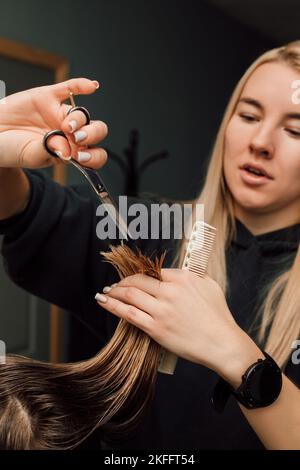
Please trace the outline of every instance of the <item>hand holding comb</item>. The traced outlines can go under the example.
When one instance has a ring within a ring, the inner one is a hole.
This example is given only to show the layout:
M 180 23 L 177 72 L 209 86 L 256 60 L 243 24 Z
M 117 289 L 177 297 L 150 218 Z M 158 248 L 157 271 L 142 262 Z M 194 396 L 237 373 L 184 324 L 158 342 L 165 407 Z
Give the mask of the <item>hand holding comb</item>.
M 181 268 L 186 269 L 193 272 L 201 277 L 203 277 L 206 272 L 209 257 L 211 253 L 216 233 L 216 229 L 202 221 L 196 221 L 193 227 L 190 239 L 188 243 L 184 259 Z M 173 374 L 177 363 L 177 357 L 178 356 L 162 348 L 158 371 L 167 374 Z

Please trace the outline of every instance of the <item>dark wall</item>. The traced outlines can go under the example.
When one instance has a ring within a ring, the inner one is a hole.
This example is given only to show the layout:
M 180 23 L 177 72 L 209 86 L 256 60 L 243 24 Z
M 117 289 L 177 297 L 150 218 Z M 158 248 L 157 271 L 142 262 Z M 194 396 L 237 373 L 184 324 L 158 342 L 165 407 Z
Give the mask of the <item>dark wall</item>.
M 235 84 L 245 69 L 255 57 L 273 44 L 237 23 L 202 1 L 196 0 L 179 1 L 175 0 L 88 0 L 84 2 L 77 0 L 25 0 L 1 1 L 1 26 L 0 35 L 66 56 L 71 61 L 71 77 L 84 76 L 99 80 L 103 87 L 95 96 L 76 100 L 88 106 L 94 116 L 107 122 L 111 132 L 105 144 L 120 155 L 128 141 L 129 130 L 136 128 L 141 132 L 140 161 L 164 149 L 169 152 L 171 158 L 154 164 L 146 170 L 141 180 L 141 189 L 176 198 L 183 198 L 195 195 L 200 188 L 203 160 L 208 156 L 226 103 Z M 114 194 L 123 191 L 123 175 L 114 161 L 109 161 L 103 171 L 107 183 Z

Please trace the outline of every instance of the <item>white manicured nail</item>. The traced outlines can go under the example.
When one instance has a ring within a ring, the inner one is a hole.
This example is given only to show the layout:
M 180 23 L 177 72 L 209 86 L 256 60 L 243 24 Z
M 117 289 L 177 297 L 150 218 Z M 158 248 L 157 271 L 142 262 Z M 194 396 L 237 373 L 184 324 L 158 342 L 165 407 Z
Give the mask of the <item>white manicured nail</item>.
M 87 137 L 87 133 L 84 131 L 78 131 L 74 133 L 75 141 L 76 143 L 79 142 L 83 140 Z
M 111 285 L 111 288 L 115 287 L 119 284 L 117 283 L 115 283 Z
M 87 152 L 78 152 L 78 161 L 81 162 L 86 162 L 90 160 L 91 156 L 91 154 Z
M 64 157 L 60 151 L 55 151 L 54 153 L 60 158 L 64 160 L 65 160 L 69 161 L 72 157 L 71 156 L 67 157 Z
M 111 289 L 111 287 L 107 286 L 106 285 L 103 289 L 104 294 L 105 293 L 108 293 Z
M 97 90 L 100 86 L 99 82 L 97 80 L 93 80 L 94 86 L 95 84 L 95 86 Z
M 95 299 L 103 303 L 107 302 L 107 298 L 103 295 L 99 293 L 97 293 L 95 297 Z
M 77 128 L 77 122 L 75 120 L 71 120 L 69 123 L 70 128 L 70 132 L 73 133 Z

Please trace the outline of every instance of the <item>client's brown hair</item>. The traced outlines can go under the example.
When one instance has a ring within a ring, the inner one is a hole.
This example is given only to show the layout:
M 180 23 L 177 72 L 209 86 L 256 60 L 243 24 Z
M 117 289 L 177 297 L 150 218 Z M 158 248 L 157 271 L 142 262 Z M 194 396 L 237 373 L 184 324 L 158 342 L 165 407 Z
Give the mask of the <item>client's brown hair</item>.
M 93 358 L 76 363 L 58 364 L 42 362 L 15 355 L 7 355 L 5 364 L 0 365 L 0 449 L 69 449 L 77 447 L 96 429 L 100 430 L 100 438 L 108 442 L 117 441 L 122 436 L 132 431 L 152 397 L 160 354 L 160 346 L 142 331 L 121 319 L 112 338 L 104 348 Z M 121 278 L 137 273 L 144 273 L 161 280 L 161 270 L 165 254 L 153 260 L 143 255 L 138 248 L 136 253 L 124 244 L 117 246 L 111 246 L 111 251 L 103 254 L 106 260 L 115 266 Z

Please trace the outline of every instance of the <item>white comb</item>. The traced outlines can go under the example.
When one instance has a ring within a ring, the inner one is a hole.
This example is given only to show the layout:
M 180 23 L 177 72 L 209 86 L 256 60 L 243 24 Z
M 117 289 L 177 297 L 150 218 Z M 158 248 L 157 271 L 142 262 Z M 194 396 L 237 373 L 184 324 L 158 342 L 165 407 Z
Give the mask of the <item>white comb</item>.
M 206 272 L 209 257 L 211 253 L 216 233 L 216 229 L 202 221 L 196 221 L 193 227 L 184 258 L 181 269 L 186 269 L 193 272 L 201 277 L 203 277 Z M 160 372 L 168 374 L 173 374 L 177 363 L 177 356 L 174 354 L 162 348 L 158 370 Z

